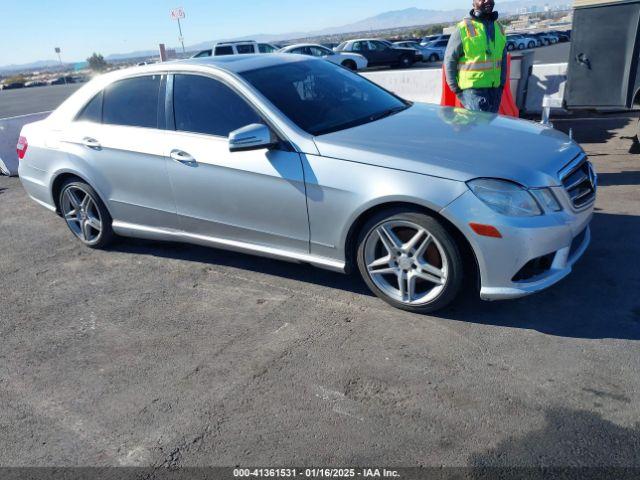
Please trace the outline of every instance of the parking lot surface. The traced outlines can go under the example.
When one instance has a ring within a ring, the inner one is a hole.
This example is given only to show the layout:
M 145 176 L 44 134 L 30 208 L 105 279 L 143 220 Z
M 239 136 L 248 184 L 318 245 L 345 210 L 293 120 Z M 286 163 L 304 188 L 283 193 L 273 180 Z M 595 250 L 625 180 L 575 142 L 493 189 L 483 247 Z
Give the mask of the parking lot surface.
M 71 84 L 69 85 L 60 85 L 17 89 L 13 90 L 0 91 L 0 119 L 53 110 L 63 102 L 63 101 L 84 84 Z
M 367 292 L 361 280 L 309 267 L 194 246 L 123 239 L 108 251 L 92 251 L 75 242 L 63 221 L 27 198 L 17 178 L 0 177 L 0 465 L 285 466 L 317 465 L 454 466 L 512 466 L 535 465 L 640 466 L 640 298 L 640 170 L 633 140 L 634 118 L 611 116 L 604 118 L 557 121 L 556 126 L 566 131 L 570 126 L 596 166 L 600 182 L 592 244 L 571 275 L 555 287 L 535 296 L 507 302 L 484 303 L 467 292 L 458 305 L 430 317 L 395 310 Z

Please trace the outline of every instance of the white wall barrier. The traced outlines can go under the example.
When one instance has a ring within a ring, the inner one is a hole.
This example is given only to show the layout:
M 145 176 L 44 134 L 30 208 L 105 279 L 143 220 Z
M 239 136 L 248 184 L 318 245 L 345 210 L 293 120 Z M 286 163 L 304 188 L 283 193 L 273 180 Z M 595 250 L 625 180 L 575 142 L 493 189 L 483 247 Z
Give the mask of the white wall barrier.
M 540 113 L 542 109 L 542 100 L 545 95 L 563 98 L 566 81 L 567 63 L 554 64 L 533 65 L 530 77 L 528 72 L 521 72 L 520 61 L 513 59 L 510 79 L 510 85 L 514 99 L 518 99 L 518 107 L 522 112 L 531 113 Z M 364 72 L 361 74 L 374 82 L 404 98 L 411 101 L 439 104 L 442 90 L 442 70 L 437 68 L 425 69 L 393 70 Z M 519 93 L 520 87 L 527 89 Z
M 555 64 L 539 64 L 533 66 L 531 75 L 528 78 L 525 104 L 523 109 L 528 113 L 540 113 L 542 110 L 542 102 L 545 95 L 551 96 L 559 99 L 563 99 L 567 78 L 568 63 L 557 63 Z
M 48 116 L 49 112 L 14 117 L 5 119 L 0 119 L 0 173 L 6 175 L 15 176 L 18 172 L 18 161 L 16 147 L 20 132 L 23 125 L 40 120 Z

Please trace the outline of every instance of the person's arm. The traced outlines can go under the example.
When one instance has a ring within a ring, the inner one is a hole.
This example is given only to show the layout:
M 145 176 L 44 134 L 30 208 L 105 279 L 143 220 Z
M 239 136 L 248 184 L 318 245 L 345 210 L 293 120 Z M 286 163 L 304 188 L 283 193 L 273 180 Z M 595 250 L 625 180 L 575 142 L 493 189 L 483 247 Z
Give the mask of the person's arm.
M 446 79 L 447 83 L 450 88 L 456 95 L 460 95 L 462 91 L 459 87 L 457 79 L 458 71 L 458 61 L 463 55 L 463 50 L 462 41 L 459 29 L 455 29 L 450 38 L 446 49 L 443 63 L 445 71 Z

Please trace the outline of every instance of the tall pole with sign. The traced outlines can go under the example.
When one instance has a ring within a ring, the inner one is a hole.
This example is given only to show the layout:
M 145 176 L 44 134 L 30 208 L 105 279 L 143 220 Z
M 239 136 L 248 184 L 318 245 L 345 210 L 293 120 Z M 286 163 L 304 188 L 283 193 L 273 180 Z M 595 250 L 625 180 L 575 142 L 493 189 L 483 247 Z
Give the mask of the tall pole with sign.
M 184 38 L 182 33 L 180 20 L 185 18 L 185 13 L 183 7 L 178 7 L 171 10 L 170 15 L 172 19 L 177 20 L 179 31 L 179 41 L 181 42 L 183 53 L 186 53 L 184 43 Z
M 55 53 L 57 54 L 62 71 L 63 75 L 64 84 L 66 85 L 67 83 L 66 79 L 66 75 L 64 75 L 64 68 L 63 64 L 61 60 L 61 51 L 60 47 L 55 47 Z

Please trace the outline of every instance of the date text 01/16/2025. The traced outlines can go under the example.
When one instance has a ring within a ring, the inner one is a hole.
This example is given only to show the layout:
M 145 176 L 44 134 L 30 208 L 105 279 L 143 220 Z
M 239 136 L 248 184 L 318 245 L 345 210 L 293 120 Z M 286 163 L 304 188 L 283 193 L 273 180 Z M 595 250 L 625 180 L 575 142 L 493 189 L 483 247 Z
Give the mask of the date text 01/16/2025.
M 298 477 L 303 478 L 395 478 L 401 477 L 396 470 L 391 470 L 376 468 L 363 468 L 359 469 L 349 468 L 235 468 L 233 471 L 233 478 L 294 478 Z

